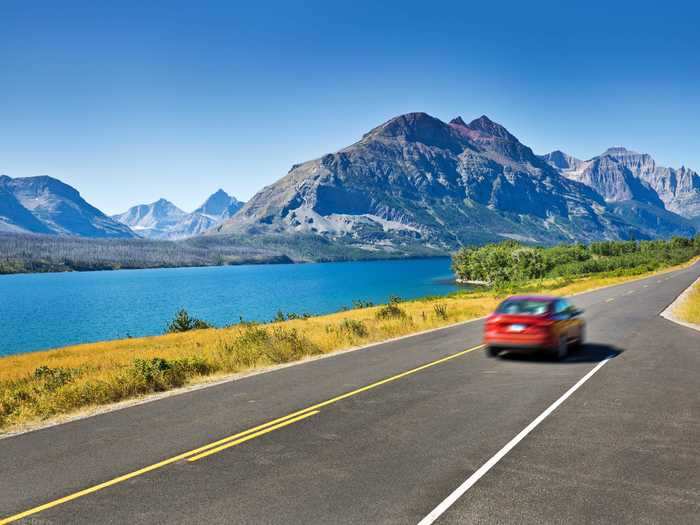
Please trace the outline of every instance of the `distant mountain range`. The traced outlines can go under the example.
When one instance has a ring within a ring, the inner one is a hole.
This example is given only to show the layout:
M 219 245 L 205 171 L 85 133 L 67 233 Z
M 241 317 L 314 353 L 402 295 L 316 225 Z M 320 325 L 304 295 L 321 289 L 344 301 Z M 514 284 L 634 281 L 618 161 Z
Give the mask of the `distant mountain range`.
M 112 216 L 113 219 L 128 226 L 141 236 L 152 239 L 167 239 L 172 240 L 181 239 L 198 235 L 232 217 L 244 204 L 220 189 L 213 194 L 198 208 L 191 213 L 187 213 L 165 199 L 161 199 L 153 203 L 134 206 L 125 212 Z
M 56 179 L 46 176 L 19 178 L 11 178 L 5 175 L 0 175 L 0 232 L 11 233 L 29 233 L 55 235 L 71 235 L 102 238 L 127 238 L 136 236 L 128 227 L 112 219 L 86 202 L 74 188 Z
M 413 113 L 396 117 L 366 133 L 359 142 L 337 152 L 292 167 L 285 177 L 260 191 L 234 217 L 207 233 L 274 234 L 290 235 L 308 232 L 373 249 L 384 249 L 416 243 L 446 251 L 463 244 L 512 239 L 541 243 L 641 238 L 675 235 L 691 235 L 696 231 L 691 221 L 699 215 L 700 186 L 697 174 L 684 168 L 678 170 L 656 167 L 650 157 L 618 148 L 585 162 L 559 151 L 538 157 L 502 126 L 483 116 L 467 124 L 460 116 L 447 123 L 423 113 Z
M 74 188 L 56 179 L 46 176 L 15 178 L 0 174 L 0 234 L 36 234 L 98 238 L 147 238 L 177 240 L 198 235 L 230 218 L 244 205 L 220 189 L 209 197 L 201 206 L 191 213 L 186 213 L 165 199 L 161 199 L 151 204 L 134 206 L 124 213 L 110 217 L 85 201 Z
M 29 233 L 91 237 L 139 237 L 174 240 L 192 237 L 203 246 L 231 243 L 261 248 L 274 245 L 282 257 L 295 245 L 303 246 L 293 258 L 304 260 L 335 259 L 352 252 L 352 257 L 409 254 L 445 253 L 461 245 L 511 239 L 544 244 L 605 239 L 642 239 L 695 234 L 700 225 L 700 175 L 685 167 L 676 169 L 657 166 L 651 156 L 616 147 L 586 161 L 560 151 L 537 155 L 502 126 L 483 116 L 467 123 L 460 116 L 447 123 L 421 112 L 395 117 L 368 132 L 355 144 L 317 159 L 295 165 L 283 178 L 261 190 L 245 205 L 220 189 L 195 211 L 187 213 L 165 199 L 132 208 L 110 218 L 84 201 L 76 190 L 51 177 L 0 178 L 0 232 Z
M 601 155 L 587 161 L 583 161 L 560 151 L 555 151 L 542 157 L 551 164 L 559 169 L 564 176 L 581 182 L 593 188 L 609 202 L 639 201 L 662 208 L 692 220 L 700 219 L 700 176 L 695 172 L 684 167 L 676 169 L 657 166 L 651 155 L 630 151 L 623 147 L 615 147 L 607 150 Z

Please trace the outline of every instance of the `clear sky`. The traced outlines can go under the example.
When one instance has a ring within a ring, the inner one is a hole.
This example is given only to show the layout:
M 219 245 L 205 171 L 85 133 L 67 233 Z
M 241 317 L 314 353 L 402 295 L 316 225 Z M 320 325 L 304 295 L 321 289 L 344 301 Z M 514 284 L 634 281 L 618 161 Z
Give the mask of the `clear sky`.
M 661 164 L 700 170 L 700 9 L 691 2 L 598 1 L 364 2 L 303 1 L 269 2 L 142 1 L 96 2 L 0 0 L 0 172 L 12 176 L 52 175 L 76 187 L 87 200 L 109 214 L 164 196 L 189 212 L 219 187 L 244 200 L 285 174 L 292 165 L 350 145 L 369 129 L 398 114 L 422 110 L 446 121 L 460 114 L 467 120 L 485 114 L 504 125 L 539 154 L 558 148 L 586 159 L 616 144 L 651 153 Z

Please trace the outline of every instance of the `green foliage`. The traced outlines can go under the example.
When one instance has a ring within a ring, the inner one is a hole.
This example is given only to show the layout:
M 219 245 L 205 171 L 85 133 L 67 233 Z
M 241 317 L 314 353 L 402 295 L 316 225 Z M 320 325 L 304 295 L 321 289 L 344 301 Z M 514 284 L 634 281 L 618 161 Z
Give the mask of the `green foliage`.
M 440 319 L 445 320 L 448 318 L 447 308 L 446 304 L 442 303 L 437 303 L 433 305 L 434 312 L 436 317 Z
M 366 325 L 360 320 L 344 319 L 339 328 L 344 332 L 356 337 L 362 338 L 368 336 L 368 331 Z
M 528 247 L 513 241 L 485 245 L 480 247 L 464 247 L 453 256 L 452 268 L 461 280 L 480 281 L 493 285 L 496 290 L 506 292 L 527 281 L 545 278 L 567 278 L 592 274 L 633 275 L 685 262 L 700 253 L 700 236 L 693 239 L 675 237 L 669 240 L 629 241 L 610 241 L 594 242 L 588 245 L 578 244 L 549 247 Z
M 311 314 L 307 313 L 303 313 L 299 314 L 292 312 L 285 314 L 282 310 L 278 310 L 276 314 L 273 318 L 271 322 L 282 322 L 286 320 L 293 320 L 297 319 L 306 320 L 310 318 Z
M 48 391 L 52 391 L 57 389 L 72 381 L 77 374 L 74 370 L 63 368 L 54 368 L 44 365 L 37 368 L 34 372 L 33 376 L 42 383 L 43 388 Z
M 353 300 L 352 303 L 352 308 L 355 309 L 360 309 L 364 308 L 373 307 L 374 303 L 370 301 L 358 300 Z
M 401 298 L 395 296 L 391 296 L 387 305 L 384 306 L 377 311 L 376 316 L 377 318 L 382 320 L 397 319 L 401 319 L 407 317 L 406 313 L 403 309 L 399 307 L 399 303 L 401 302 Z
M 467 247 L 460 250 L 453 256 L 453 268 L 460 278 L 466 280 L 493 283 L 520 281 L 544 277 L 547 270 L 547 264 L 542 248 L 528 247 L 514 241 L 506 241 L 498 244 L 490 244 L 480 247 Z
M 189 357 L 172 360 L 156 357 L 151 359 L 134 359 L 132 369 L 127 372 L 135 382 L 137 390 L 143 393 L 151 391 L 162 391 L 181 386 L 191 377 L 199 375 L 208 375 L 214 371 L 213 367 L 204 359 L 197 357 Z
M 167 325 L 166 333 L 173 333 L 184 332 L 192 330 L 201 329 L 212 328 L 212 325 L 202 320 L 190 316 L 188 312 L 184 309 L 180 309 L 173 320 Z

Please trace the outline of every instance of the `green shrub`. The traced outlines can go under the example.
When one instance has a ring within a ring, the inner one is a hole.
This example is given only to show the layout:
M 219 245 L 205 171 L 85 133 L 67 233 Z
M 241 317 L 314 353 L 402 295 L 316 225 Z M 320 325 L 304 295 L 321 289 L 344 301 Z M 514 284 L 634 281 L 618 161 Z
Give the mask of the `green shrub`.
M 264 352 L 265 357 L 274 364 L 284 363 L 297 360 L 307 355 L 313 355 L 321 352 L 309 339 L 302 335 L 295 329 L 286 329 L 279 327 L 275 327 L 268 341 L 269 343 Z
M 374 303 L 370 301 L 360 300 L 352 300 L 352 308 L 355 309 L 359 309 L 373 307 Z
M 296 320 L 294 319 L 308 320 L 312 315 L 308 313 L 303 313 L 299 314 L 292 312 L 286 314 L 282 311 L 278 310 L 276 314 L 273 318 L 271 322 L 281 322 L 287 320 Z
M 302 335 L 295 329 L 287 329 L 280 327 L 274 327 L 271 331 L 259 326 L 248 326 L 241 334 L 219 342 L 219 348 L 233 370 L 248 368 L 257 364 L 261 359 L 277 364 L 296 360 L 307 355 L 317 354 L 321 352 L 309 339 Z
M 377 311 L 376 316 L 379 319 L 384 320 L 395 319 L 399 319 L 407 317 L 406 313 L 403 309 L 398 306 L 401 301 L 400 297 L 395 296 L 391 296 L 388 303 Z
M 40 382 L 45 390 L 52 391 L 57 389 L 67 384 L 73 380 L 76 375 L 76 371 L 63 368 L 54 368 L 44 365 L 37 368 L 34 372 L 33 377 Z
M 142 388 L 138 390 L 147 391 L 163 391 L 184 384 L 184 377 L 174 368 L 172 363 L 165 359 L 156 357 L 148 360 L 140 359 L 135 359 L 131 371 L 133 378 Z
M 340 326 L 340 330 L 352 336 L 362 338 L 368 336 L 368 330 L 365 324 L 360 320 L 344 319 Z
M 184 332 L 192 330 L 210 328 L 213 326 L 200 319 L 192 317 L 189 314 L 185 309 L 180 309 L 173 320 L 167 325 L 166 333 L 173 333 Z

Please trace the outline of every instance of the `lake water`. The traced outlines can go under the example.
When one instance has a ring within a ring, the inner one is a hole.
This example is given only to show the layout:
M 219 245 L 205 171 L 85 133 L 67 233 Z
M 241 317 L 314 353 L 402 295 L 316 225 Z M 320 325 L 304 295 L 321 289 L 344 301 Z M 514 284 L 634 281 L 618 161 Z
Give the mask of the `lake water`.
M 185 308 L 193 315 L 219 326 L 238 322 L 240 318 L 258 321 L 270 320 L 277 311 L 316 314 L 337 311 L 357 300 L 383 303 L 391 294 L 407 298 L 448 293 L 458 288 L 451 281 L 450 260 L 446 258 L 288 265 L 253 265 L 220 267 L 13 275 L 0 276 L 0 356 L 80 343 L 127 337 L 161 334 L 179 308 Z

